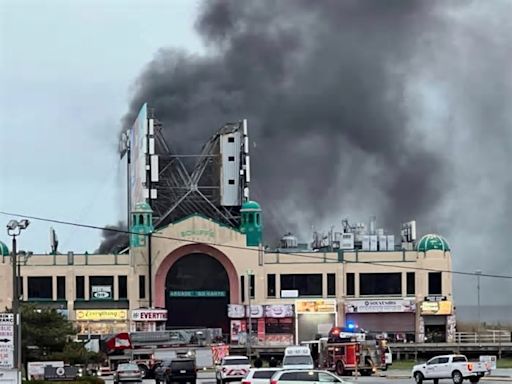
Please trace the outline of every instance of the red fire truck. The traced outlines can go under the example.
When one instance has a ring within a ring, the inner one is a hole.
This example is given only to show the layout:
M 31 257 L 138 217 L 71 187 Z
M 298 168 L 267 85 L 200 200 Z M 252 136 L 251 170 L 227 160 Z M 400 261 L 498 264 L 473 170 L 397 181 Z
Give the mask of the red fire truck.
M 357 373 L 363 376 L 368 376 L 380 369 L 385 371 L 386 367 L 385 350 L 380 345 L 382 341 L 376 340 L 367 340 L 366 333 L 355 332 L 351 329 L 347 329 L 340 327 L 333 327 L 329 333 L 329 336 L 313 341 L 302 343 L 309 345 L 312 351 L 312 355 L 318 367 L 336 372 L 339 376 L 350 375 Z

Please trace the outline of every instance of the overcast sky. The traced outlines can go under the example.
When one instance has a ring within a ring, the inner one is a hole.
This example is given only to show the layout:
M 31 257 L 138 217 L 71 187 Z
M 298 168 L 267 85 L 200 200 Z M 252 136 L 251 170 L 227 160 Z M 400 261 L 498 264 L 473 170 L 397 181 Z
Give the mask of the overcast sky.
M 0 164 L 0 210 L 103 226 L 107 223 L 114 223 L 125 215 L 119 202 L 122 197 L 119 164 L 116 152 L 120 119 L 126 112 L 134 82 L 145 65 L 159 48 L 170 45 L 184 48 L 193 52 L 202 49 L 193 27 L 199 3 L 194 0 L 117 0 L 32 1 L 20 0 L 8 1 L 2 0 L 0 14 L 0 137 L 2 160 Z M 99 231 L 53 225 L 59 235 L 59 251 L 92 252 L 98 247 L 100 239 Z M 19 240 L 19 247 L 37 252 L 49 252 L 49 223 L 33 221 Z M 9 242 L 7 234 L 1 230 L 0 241 Z M 11 218 L 0 214 L 0 222 L 6 222 Z
M 9 212 L 101 226 L 112 224 L 125 217 L 123 176 L 124 172 L 117 155 L 117 134 L 134 94 L 135 81 L 160 48 L 181 48 L 190 53 L 205 52 L 194 26 L 200 5 L 199 0 L 96 0 L 50 1 L 0 0 L 0 152 L 0 210 Z M 453 178 L 467 177 L 467 182 L 457 184 L 446 213 L 453 229 L 448 238 L 454 248 L 454 267 L 471 273 L 476 269 L 499 274 L 509 242 L 501 234 L 509 230 L 510 220 L 503 207 L 510 209 L 509 200 L 495 198 L 507 193 L 487 187 L 504 178 L 502 169 L 510 162 L 510 147 L 505 140 L 511 139 L 508 113 L 503 134 L 488 135 L 487 131 L 465 143 L 465 134 L 452 142 L 443 135 L 450 145 L 447 156 L 453 152 L 467 155 L 455 157 L 463 171 L 454 173 Z M 454 59 L 449 54 L 431 55 L 429 46 L 425 46 L 425 57 L 420 57 L 430 70 L 439 67 L 439 87 L 434 89 L 430 77 L 425 84 L 414 84 L 425 89 L 423 96 L 431 105 L 428 115 L 421 119 L 421 111 L 412 111 L 419 122 L 431 122 L 434 110 L 443 109 L 442 94 L 453 82 L 465 109 L 471 112 L 493 98 L 487 96 L 502 86 L 508 93 L 511 88 L 495 63 L 509 63 L 507 52 L 499 47 L 511 47 L 501 42 L 489 45 L 483 37 L 493 36 L 504 41 L 511 35 L 495 33 L 493 27 L 504 24 L 500 16 L 507 14 L 483 1 L 463 12 L 453 12 L 453 20 L 461 19 L 460 28 L 465 32 L 453 36 L 471 41 L 471 47 L 485 46 L 485 58 L 474 72 L 465 72 L 469 66 L 460 66 L 446 73 L 445 66 L 471 50 L 459 50 Z M 59 251 L 92 252 L 98 247 L 101 236 L 99 231 L 34 221 L 19 239 L 19 248 L 39 253 L 50 251 L 48 229 L 53 225 L 59 237 Z M 483 295 L 491 299 L 499 295 L 509 301 L 510 281 L 483 279 Z M 455 284 L 465 303 L 475 303 L 476 283 L 474 277 L 456 277 Z M 455 125 L 462 127 L 476 124 L 483 127 L 496 119 L 494 114 L 479 122 L 479 116 L 457 111 L 455 103 Z M 487 247 L 502 260 L 491 268 L 484 257 Z M 482 88 L 485 92 L 468 105 L 464 94 Z M 481 73 L 498 74 L 496 83 L 489 82 Z M 10 237 L 1 229 L 0 240 L 10 244 Z M 0 223 L 6 223 L 11 217 L 0 214 Z M 493 2 L 506 9 L 508 2 Z M 467 63 L 475 62 L 475 56 L 468 55 Z M 366 212 L 352 220 L 365 220 Z M 427 141 L 436 139 L 435 135 L 425 135 Z M 510 264 L 506 265 L 503 274 L 510 273 Z M 357 190 L 352 195 L 359 197 L 361 191 Z M 483 202 L 489 204 L 481 210 Z

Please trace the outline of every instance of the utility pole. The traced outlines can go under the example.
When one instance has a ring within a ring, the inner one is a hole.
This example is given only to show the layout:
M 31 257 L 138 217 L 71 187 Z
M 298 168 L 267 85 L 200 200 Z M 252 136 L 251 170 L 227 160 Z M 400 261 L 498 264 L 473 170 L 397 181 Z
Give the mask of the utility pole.
M 247 355 L 250 360 L 252 352 L 251 350 L 252 344 L 252 312 L 251 303 L 252 289 L 251 278 L 253 274 L 252 270 L 247 270 L 248 292 L 248 328 L 248 334 L 246 347 L 247 349 Z
M 478 315 L 478 327 L 477 329 L 478 335 L 479 340 L 480 338 L 481 316 L 480 297 L 480 277 L 482 273 L 482 271 L 480 270 L 476 270 L 475 273 L 477 277 L 477 295 Z

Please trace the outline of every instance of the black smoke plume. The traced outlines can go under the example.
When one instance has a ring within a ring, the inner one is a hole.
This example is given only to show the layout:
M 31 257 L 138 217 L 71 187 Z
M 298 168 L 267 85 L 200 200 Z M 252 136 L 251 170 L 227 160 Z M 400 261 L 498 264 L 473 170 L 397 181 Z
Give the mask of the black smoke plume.
M 252 197 L 264 204 L 267 233 L 279 235 L 290 229 L 308 236 L 312 227 L 335 225 L 345 216 L 364 218 L 376 213 L 383 225 L 394 232 L 402 221 L 417 218 L 421 231 L 440 231 L 453 241 L 455 266 L 478 265 L 482 252 L 493 255 L 493 261 L 486 261 L 485 270 L 511 268 L 505 257 L 506 234 L 512 227 L 512 178 L 508 166 L 512 147 L 509 108 L 512 76 L 510 71 L 512 25 L 504 15 L 511 15 L 511 4 L 504 2 L 454 2 L 414 0 L 321 0 L 261 0 L 255 1 L 216 0 L 205 2 L 195 26 L 205 42 L 207 54 L 195 54 L 170 48 L 162 48 L 137 80 L 135 93 L 124 121 L 125 129 L 132 124 L 141 105 L 147 101 L 164 125 L 166 136 L 179 153 L 196 153 L 208 137 L 224 122 L 248 118 L 252 143 L 253 174 Z M 470 247 L 465 236 L 474 236 Z
M 118 253 L 129 246 L 129 235 L 127 232 L 127 227 L 125 223 L 120 222 L 116 225 L 110 225 L 105 227 L 102 231 L 102 235 L 103 239 L 96 253 L 103 254 L 114 253 Z

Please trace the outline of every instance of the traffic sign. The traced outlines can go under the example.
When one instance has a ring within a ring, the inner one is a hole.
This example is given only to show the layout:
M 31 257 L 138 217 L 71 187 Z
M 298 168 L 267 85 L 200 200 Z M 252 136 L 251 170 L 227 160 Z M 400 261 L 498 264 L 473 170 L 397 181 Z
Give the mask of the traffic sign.
M 12 369 L 14 365 L 14 315 L 11 313 L 0 313 L 0 369 Z

